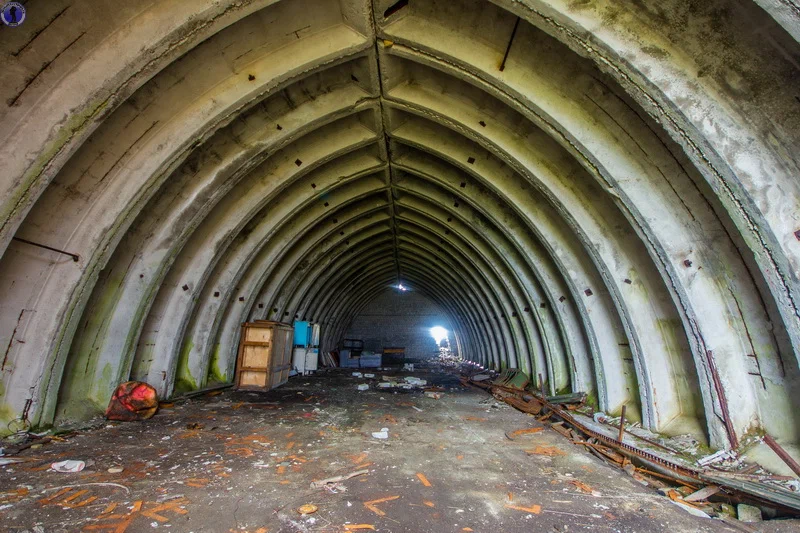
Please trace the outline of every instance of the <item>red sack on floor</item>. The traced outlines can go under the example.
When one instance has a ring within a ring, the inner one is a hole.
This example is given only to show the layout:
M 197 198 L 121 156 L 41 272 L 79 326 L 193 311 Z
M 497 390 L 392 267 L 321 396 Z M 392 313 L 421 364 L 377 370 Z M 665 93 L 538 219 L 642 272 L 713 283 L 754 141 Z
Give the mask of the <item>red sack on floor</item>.
M 105 413 L 106 418 L 110 420 L 127 421 L 145 420 L 153 416 L 156 412 L 158 408 L 158 398 L 155 389 L 151 386 L 142 382 L 130 381 L 119 385 L 114 394 Z

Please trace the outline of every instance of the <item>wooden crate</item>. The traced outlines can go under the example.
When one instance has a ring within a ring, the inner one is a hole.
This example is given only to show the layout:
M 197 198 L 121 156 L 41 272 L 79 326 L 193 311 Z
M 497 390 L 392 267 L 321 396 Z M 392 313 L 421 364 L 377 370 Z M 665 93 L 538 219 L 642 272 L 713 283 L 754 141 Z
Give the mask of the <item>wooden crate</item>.
M 236 368 L 236 388 L 251 390 L 269 390 L 277 387 L 287 382 L 291 367 L 292 345 L 294 330 L 292 326 L 284 323 L 268 321 L 257 321 L 242 324 L 242 328 Z

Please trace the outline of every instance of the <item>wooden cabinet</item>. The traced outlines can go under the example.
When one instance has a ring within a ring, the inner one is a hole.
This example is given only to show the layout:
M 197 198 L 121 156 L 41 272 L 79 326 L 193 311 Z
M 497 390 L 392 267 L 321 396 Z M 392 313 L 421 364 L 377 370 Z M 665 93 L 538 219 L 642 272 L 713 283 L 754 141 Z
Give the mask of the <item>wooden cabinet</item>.
M 268 321 L 256 321 L 242 324 L 242 328 L 236 370 L 236 388 L 251 390 L 270 390 L 287 382 L 291 366 L 294 330 L 292 326 L 284 323 Z

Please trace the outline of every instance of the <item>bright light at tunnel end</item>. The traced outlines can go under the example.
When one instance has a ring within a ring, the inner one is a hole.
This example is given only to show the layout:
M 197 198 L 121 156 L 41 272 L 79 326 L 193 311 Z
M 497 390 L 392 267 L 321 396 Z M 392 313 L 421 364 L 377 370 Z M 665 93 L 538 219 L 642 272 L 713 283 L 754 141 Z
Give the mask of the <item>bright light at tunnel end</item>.
M 432 337 L 436 340 L 437 345 L 441 343 L 441 341 L 448 338 L 448 332 L 445 328 L 438 326 L 431 328 L 430 332 Z

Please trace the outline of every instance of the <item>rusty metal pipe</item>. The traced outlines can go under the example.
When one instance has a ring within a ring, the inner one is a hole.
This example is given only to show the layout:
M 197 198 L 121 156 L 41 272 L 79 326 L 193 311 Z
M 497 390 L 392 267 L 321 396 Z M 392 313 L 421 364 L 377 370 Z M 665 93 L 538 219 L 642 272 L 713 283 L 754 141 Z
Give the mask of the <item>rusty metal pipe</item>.
M 800 465 L 769 435 L 765 435 L 763 440 L 789 467 L 796 474 L 800 477 Z

